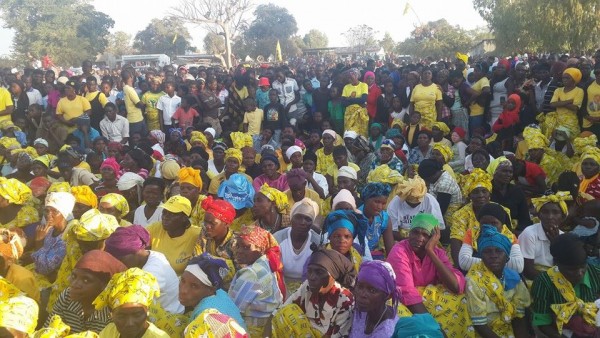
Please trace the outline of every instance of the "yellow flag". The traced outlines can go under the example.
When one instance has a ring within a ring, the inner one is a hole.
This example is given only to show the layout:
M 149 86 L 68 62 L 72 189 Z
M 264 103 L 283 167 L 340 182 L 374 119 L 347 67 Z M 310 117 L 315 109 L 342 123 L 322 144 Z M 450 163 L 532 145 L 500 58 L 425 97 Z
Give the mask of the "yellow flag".
M 406 16 L 408 13 L 411 7 L 409 2 L 407 2 L 404 9 L 403 14 L 403 16 Z
M 176 42 L 178 37 L 178 33 L 176 33 L 172 41 L 172 44 L 176 44 L 174 43 Z
M 282 55 L 281 48 L 279 40 L 277 40 L 276 49 L 276 59 L 278 62 L 282 62 Z

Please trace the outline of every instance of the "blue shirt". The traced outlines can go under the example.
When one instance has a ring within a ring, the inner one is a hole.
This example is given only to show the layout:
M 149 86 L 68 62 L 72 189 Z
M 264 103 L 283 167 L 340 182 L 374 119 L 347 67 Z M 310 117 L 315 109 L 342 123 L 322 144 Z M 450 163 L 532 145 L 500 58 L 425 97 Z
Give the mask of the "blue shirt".
M 83 133 L 78 129 L 76 129 L 72 134 L 78 138 L 80 142 L 80 147 L 84 149 L 86 148 L 85 146 L 85 142 Z M 95 129 L 91 127 L 88 133 L 89 142 L 90 141 L 91 142 L 95 139 L 100 136 L 100 133 Z
M 258 109 L 259 107 L 262 111 L 266 105 L 270 103 L 269 94 L 270 90 L 264 91 L 263 90 L 259 88 L 256 92 L 256 98 Z
M 221 289 L 218 289 L 215 295 L 204 298 L 195 308 L 190 318 L 190 322 L 200 315 L 204 310 L 211 309 L 215 309 L 224 314 L 232 318 L 241 326 L 245 329 L 247 328 L 238 308 L 233 301 L 226 292 Z
M 389 217 L 387 211 L 382 211 L 381 213 L 373 218 L 373 222 L 370 222 L 366 233 L 367 243 L 368 246 L 371 251 L 376 250 L 379 246 L 379 240 L 383 233 L 387 228 Z M 364 215 L 364 204 L 358 208 Z

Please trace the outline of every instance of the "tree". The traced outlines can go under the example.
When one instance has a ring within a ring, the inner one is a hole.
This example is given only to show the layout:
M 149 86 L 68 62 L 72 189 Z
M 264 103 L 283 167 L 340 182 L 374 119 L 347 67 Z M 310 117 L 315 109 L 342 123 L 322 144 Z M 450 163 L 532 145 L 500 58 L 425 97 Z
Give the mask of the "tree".
M 279 40 L 283 55 L 294 55 L 298 53 L 297 45 L 291 39 L 298 30 L 297 23 L 293 15 L 289 13 L 288 9 L 271 4 L 259 5 L 254 12 L 255 18 L 249 26 L 247 30 L 244 34 L 244 39 L 251 49 L 251 54 L 254 56 L 260 55 L 267 56 L 275 53 L 276 44 Z
M 377 41 L 375 38 L 375 36 L 378 32 L 371 27 L 365 24 L 363 24 L 358 26 L 350 28 L 347 33 L 341 33 L 346 39 L 349 46 L 357 49 L 359 53 L 364 53 L 368 49 L 372 48 L 377 47 Z
M 386 53 L 389 53 L 393 51 L 396 45 L 390 33 L 389 32 L 385 32 L 383 39 L 379 41 L 379 46 L 381 46 Z
M 210 32 L 223 35 L 225 43 L 225 52 L 217 55 L 228 68 L 233 66 L 232 53 L 231 45 L 239 32 L 246 24 L 244 17 L 251 7 L 251 0 L 181 0 L 178 6 L 173 8 L 174 17 L 188 23 L 205 26 Z
M 444 18 L 436 21 L 432 21 L 417 27 L 411 32 L 411 36 L 398 45 L 397 50 L 400 54 L 406 54 L 421 58 L 430 57 L 437 59 L 453 56 L 457 51 L 465 52 L 471 48 L 473 44 L 473 40 L 466 30 L 458 26 L 451 26 Z
M 134 53 L 134 49 L 131 44 L 132 36 L 122 31 L 118 31 L 113 33 L 108 36 L 108 43 L 106 48 L 104 51 L 105 53 L 109 53 L 115 56 L 120 56 Z
M 191 37 L 187 29 L 180 20 L 171 17 L 160 19 L 153 19 L 147 27 L 143 30 L 138 32 L 135 37 L 133 47 L 141 53 L 152 54 L 166 54 L 172 57 L 176 55 L 184 54 L 189 50 L 196 50 L 190 45 Z
M 305 48 L 324 48 L 328 47 L 328 38 L 326 34 L 320 31 L 315 29 L 311 29 L 308 33 L 304 35 L 303 40 Z
M 82 0 L 58 0 L 51 2 L 43 0 L 3 0 L 0 15 L 8 27 L 15 30 L 14 47 L 14 55 L 17 60 L 24 61 L 32 57 L 38 59 L 47 54 L 51 55 L 56 64 L 68 66 L 73 65 L 79 65 L 84 59 L 95 59 L 96 55 L 104 50 L 107 44 L 108 30 L 114 26 L 114 21 L 108 16 Z
M 216 34 L 212 32 L 208 32 L 206 36 L 204 37 L 203 41 L 204 45 L 204 49 L 206 53 L 217 55 L 221 54 L 225 52 L 225 42 L 223 36 Z
M 596 0 L 553 0 L 544 2 L 523 0 L 504 1 L 498 0 L 473 0 L 474 7 L 488 23 L 496 38 L 496 46 L 502 51 L 513 52 L 526 50 L 535 51 L 567 51 L 577 53 L 591 52 L 596 46 L 597 37 L 600 32 L 600 27 L 597 23 L 600 19 L 600 3 Z

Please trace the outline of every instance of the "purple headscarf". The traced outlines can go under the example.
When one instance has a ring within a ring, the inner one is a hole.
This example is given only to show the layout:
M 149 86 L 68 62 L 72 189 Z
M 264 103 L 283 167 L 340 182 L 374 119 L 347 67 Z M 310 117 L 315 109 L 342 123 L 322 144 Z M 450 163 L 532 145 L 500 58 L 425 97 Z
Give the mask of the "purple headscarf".
M 357 277 L 357 282 L 363 282 L 367 283 L 373 287 L 378 289 L 387 294 L 392 300 L 393 307 L 396 308 L 401 299 L 401 295 L 396 285 L 396 277 L 392 267 L 389 263 L 375 260 L 373 261 L 366 261 L 360 266 L 360 270 Z
M 366 82 L 367 78 L 371 76 L 375 79 L 375 73 L 371 71 L 366 71 L 363 78 L 363 82 L 367 83 Z
M 120 227 L 115 230 L 105 242 L 105 251 L 117 258 L 120 258 L 127 255 L 136 253 L 140 250 L 144 249 L 150 245 L 150 234 L 142 225 L 132 225 L 127 227 Z

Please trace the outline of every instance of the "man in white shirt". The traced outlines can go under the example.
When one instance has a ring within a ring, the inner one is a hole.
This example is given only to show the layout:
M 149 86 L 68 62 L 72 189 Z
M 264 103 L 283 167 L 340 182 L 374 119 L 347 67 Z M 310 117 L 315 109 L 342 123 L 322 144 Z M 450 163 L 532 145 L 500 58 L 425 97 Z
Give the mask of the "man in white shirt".
M 129 136 L 129 124 L 128 119 L 124 117 L 117 114 L 117 109 L 115 105 L 109 102 L 104 106 L 105 113 L 105 117 L 100 122 L 100 128 L 101 134 L 105 137 L 111 142 L 119 142 L 123 144 L 127 144 Z
M 276 80 L 272 83 L 272 88 L 278 90 L 280 103 L 285 107 L 286 114 L 290 118 L 295 118 L 298 120 L 302 118 L 302 116 L 296 116 L 294 113 L 297 109 L 296 103 L 300 101 L 299 87 L 297 83 L 294 79 L 286 77 L 283 70 L 278 70 L 276 74 Z
M 165 92 L 166 94 L 159 98 L 156 108 L 159 110 L 159 119 L 162 130 L 166 133 L 168 133 L 168 129 L 171 128 L 172 121 L 172 117 L 177 109 L 181 103 L 181 98 L 175 94 L 175 83 L 168 81 L 165 84 Z
M 41 94 L 40 91 L 32 87 L 32 77 L 30 76 L 24 76 L 23 79 L 25 86 L 25 90 L 29 100 L 29 105 L 36 104 L 40 104 L 38 105 L 43 106 L 43 99 Z

